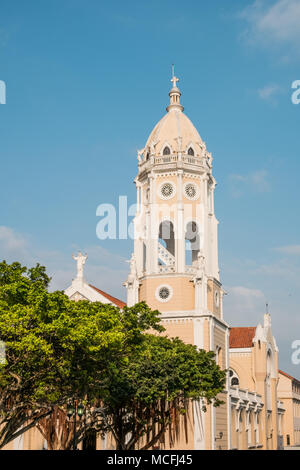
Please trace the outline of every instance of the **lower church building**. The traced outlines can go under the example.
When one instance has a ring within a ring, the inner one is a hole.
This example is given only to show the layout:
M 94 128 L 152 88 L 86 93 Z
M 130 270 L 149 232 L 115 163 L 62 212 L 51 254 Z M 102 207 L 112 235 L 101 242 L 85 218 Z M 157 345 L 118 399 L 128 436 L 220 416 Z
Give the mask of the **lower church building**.
M 170 100 L 166 113 L 153 129 L 143 149 L 138 151 L 138 171 L 135 180 L 137 195 L 137 208 L 134 220 L 134 249 L 130 263 L 130 272 L 125 284 L 127 291 L 127 305 L 131 306 L 143 300 L 152 308 L 161 312 L 161 320 L 169 336 L 177 337 L 202 349 L 215 352 L 216 360 L 221 368 L 228 370 L 225 390 L 219 395 L 224 404 L 216 408 L 209 405 L 205 413 L 200 403 L 193 403 L 193 412 L 188 431 L 189 439 L 175 442 L 175 449 L 206 450 L 280 449 L 290 445 L 300 445 L 299 381 L 278 370 L 278 350 L 271 326 L 271 317 L 269 313 L 264 314 L 262 323 L 251 327 L 230 327 L 223 313 L 223 297 L 225 293 L 221 284 L 218 260 L 218 223 L 214 207 L 214 191 L 217 184 L 212 172 L 212 156 L 198 132 L 185 113 L 180 101 L 181 93 L 177 85 L 178 79 L 174 76 L 169 94 Z M 77 276 L 65 292 L 73 300 L 84 299 L 112 304 L 122 308 L 125 303 L 85 282 L 83 275 L 83 266 L 88 256 L 79 253 L 77 257 Z M 113 449 L 113 445 L 98 439 L 97 448 Z

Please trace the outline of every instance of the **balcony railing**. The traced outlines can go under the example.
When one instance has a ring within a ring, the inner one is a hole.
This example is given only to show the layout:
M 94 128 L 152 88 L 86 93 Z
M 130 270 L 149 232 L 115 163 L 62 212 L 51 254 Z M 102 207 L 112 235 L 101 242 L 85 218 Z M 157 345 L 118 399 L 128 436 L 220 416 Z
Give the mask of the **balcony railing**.
M 183 154 L 180 158 L 177 153 L 172 155 L 160 156 L 156 157 L 152 157 L 148 160 L 140 162 L 139 167 L 144 170 L 153 165 L 163 165 L 176 163 L 181 162 L 191 165 L 199 167 L 203 167 L 206 161 L 205 157 L 195 157 L 188 155 Z
M 198 269 L 194 266 L 185 266 L 185 273 L 190 274 L 194 274 L 196 273 L 196 269 Z
M 158 268 L 158 272 L 161 273 L 174 273 L 175 271 L 175 266 L 173 265 L 160 265 Z
M 246 390 L 241 389 L 237 387 L 230 387 L 230 394 L 232 398 L 243 400 L 244 402 L 248 402 L 253 403 L 262 404 L 262 396 L 258 394 L 255 392 L 253 392 Z

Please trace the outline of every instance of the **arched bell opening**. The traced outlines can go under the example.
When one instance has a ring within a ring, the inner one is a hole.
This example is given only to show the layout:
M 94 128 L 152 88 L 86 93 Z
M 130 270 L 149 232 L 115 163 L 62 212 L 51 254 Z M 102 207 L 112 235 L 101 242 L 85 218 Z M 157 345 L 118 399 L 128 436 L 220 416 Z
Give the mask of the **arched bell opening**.
M 173 266 L 175 263 L 175 240 L 174 227 L 172 221 L 164 221 L 159 224 L 158 243 L 158 263 L 160 266 L 164 265 L 169 266 Z
M 187 224 L 186 228 L 185 237 L 185 264 L 188 266 L 194 265 L 198 259 L 198 255 L 200 248 L 200 237 L 198 227 L 196 222 L 192 221 Z

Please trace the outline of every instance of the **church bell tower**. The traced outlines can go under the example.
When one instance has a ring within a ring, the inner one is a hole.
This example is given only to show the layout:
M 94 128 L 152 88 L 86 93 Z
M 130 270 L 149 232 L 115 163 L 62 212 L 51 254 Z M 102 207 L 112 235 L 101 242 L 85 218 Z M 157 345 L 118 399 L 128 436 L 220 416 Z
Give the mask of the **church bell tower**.
M 214 211 L 214 192 L 216 185 L 212 172 L 212 158 L 198 132 L 185 113 L 180 101 L 181 93 L 177 86 L 178 78 L 173 76 L 171 89 L 169 93 L 170 103 L 166 108 L 167 112 L 154 128 L 149 137 L 144 148 L 138 152 L 138 174 L 135 180 L 137 191 L 137 210 L 134 222 L 135 237 L 129 277 L 125 284 L 127 288 L 127 305 L 131 306 L 140 301 L 144 301 L 152 308 L 160 311 L 163 324 L 170 337 L 178 336 L 185 342 L 195 344 L 198 348 L 215 351 L 217 363 L 224 369 L 229 367 L 228 339 L 229 329 L 223 318 L 222 300 L 224 292 L 220 282 L 218 260 L 218 223 Z M 217 447 L 228 448 L 230 439 L 227 433 L 227 419 L 229 414 L 226 399 L 225 405 L 217 409 L 210 407 L 205 416 L 200 413 L 194 423 L 193 434 L 193 449 L 212 449 Z M 217 441 L 216 438 L 222 432 L 222 438 Z

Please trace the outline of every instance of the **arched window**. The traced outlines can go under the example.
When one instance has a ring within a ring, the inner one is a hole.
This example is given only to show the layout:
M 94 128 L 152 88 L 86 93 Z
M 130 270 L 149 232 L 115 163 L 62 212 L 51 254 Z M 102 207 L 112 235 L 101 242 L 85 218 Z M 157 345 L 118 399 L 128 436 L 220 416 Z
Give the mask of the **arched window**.
M 239 386 L 239 379 L 237 374 L 233 369 L 229 369 L 229 374 L 230 384 L 231 388 L 233 386 Z
M 143 243 L 143 270 L 145 273 L 146 269 L 146 245 L 147 244 Z
M 150 158 L 150 155 L 149 150 L 146 155 L 146 160 L 147 162 Z
M 216 351 L 216 361 L 217 365 L 222 368 L 223 366 L 223 352 L 221 347 L 219 346 L 217 346 Z
M 170 155 L 171 151 L 170 153 L 170 148 L 167 146 L 166 146 L 163 151 L 163 155 Z
M 185 265 L 190 266 L 196 263 L 198 258 L 198 253 L 200 249 L 200 237 L 198 229 L 197 223 L 193 221 L 188 223 L 186 227 L 185 240 L 186 241 L 185 246 Z
M 159 244 L 158 257 L 158 265 L 174 265 L 175 247 L 175 239 L 173 223 L 167 220 L 160 223 L 159 229 L 158 240 Z
M 192 147 L 189 147 L 188 151 L 188 155 L 194 156 L 194 151 Z

